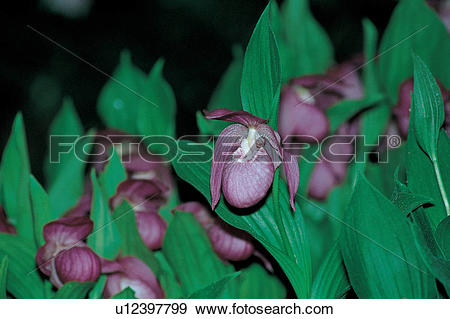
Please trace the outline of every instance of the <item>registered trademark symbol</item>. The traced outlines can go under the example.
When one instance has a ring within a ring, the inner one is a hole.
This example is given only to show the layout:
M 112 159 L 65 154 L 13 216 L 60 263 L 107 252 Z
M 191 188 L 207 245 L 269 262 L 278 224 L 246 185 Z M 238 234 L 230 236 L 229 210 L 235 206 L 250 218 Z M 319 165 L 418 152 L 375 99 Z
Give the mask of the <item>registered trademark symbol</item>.
M 400 146 L 401 144 L 401 140 L 400 136 L 396 135 L 392 135 L 388 137 L 388 144 L 390 148 L 396 148 Z

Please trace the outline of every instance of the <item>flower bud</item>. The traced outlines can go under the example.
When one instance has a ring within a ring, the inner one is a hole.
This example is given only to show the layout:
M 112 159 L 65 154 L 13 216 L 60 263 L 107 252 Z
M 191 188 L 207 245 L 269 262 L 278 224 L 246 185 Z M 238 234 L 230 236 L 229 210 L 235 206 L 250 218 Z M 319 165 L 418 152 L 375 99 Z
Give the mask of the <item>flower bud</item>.
M 136 218 L 138 231 L 142 239 L 148 248 L 152 250 L 160 249 L 162 246 L 162 244 L 167 227 L 167 224 L 163 218 L 157 213 L 148 213 L 136 212 Z
M 58 288 L 62 287 L 65 282 L 72 281 L 94 281 L 98 278 L 100 271 L 100 259 L 83 241 L 93 229 L 93 222 L 87 217 L 66 217 L 46 224 L 43 229 L 44 245 L 40 247 L 36 255 L 36 262 L 43 273 L 50 277 L 51 282 Z
M 189 212 L 193 214 L 195 218 L 203 227 L 203 228 L 208 229 L 214 222 L 214 218 L 213 218 L 211 213 L 208 209 L 198 202 L 193 201 L 180 204 L 175 208 L 178 211 Z
M 102 273 L 109 273 L 103 293 L 105 298 L 109 298 L 117 294 L 129 286 L 134 291 L 137 298 L 153 299 L 158 298 L 164 298 L 164 293 L 159 283 L 151 270 L 146 264 L 136 257 L 122 257 L 114 261 L 108 261 L 104 260 L 102 264 Z
M 217 254 L 224 259 L 235 261 L 246 260 L 254 253 L 254 247 L 250 240 L 248 234 L 235 228 L 233 228 L 223 223 L 215 223 L 208 230 L 208 235 L 212 245 Z
M 0 206 L 0 233 L 5 233 L 16 234 L 16 230 L 14 226 L 9 223 L 3 207 Z

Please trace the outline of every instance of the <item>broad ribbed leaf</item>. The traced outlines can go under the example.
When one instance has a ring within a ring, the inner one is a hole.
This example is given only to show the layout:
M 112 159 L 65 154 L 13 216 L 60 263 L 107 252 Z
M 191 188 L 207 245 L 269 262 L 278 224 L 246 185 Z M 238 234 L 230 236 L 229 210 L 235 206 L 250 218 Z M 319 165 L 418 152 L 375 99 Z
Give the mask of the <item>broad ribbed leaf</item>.
M 15 118 L 10 136 L 6 146 L 3 152 L 1 164 L 1 172 L 2 180 L 0 181 L 4 208 L 10 222 L 16 227 L 18 234 L 30 240 L 34 240 L 34 235 L 33 218 L 29 196 L 29 181 L 30 167 L 28 155 L 25 131 L 22 115 L 19 113 Z
M 336 242 L 328 253 L 318 271 L 314 279 L 311 292 L 311 298 L 318 299 L 330 299 L 343 298 L 350 289 L 350 285 L 344 266 L 343 261 L 338 242 Z
M 69 282 L 65 284 L 64 285 L 64 286 L 60 288 L 53 298 L 54 299 L 84 299 L 90 290 L 95 286 L 95 282 Z
M 40 246 L 44 244 L 43 234 L 42 230 L 44 225 L 50 221 L 51 219 L 50 205 L 48 196 L 44 189 L 34 177 L 31 174 L 29 178 L 30 182 L 30 189 L 31 203 L 33 215 L 35 235 L 38 246 Z
M 104 289 L 106 283 L 107 277 L 107 275 L 101 275 L 89 293 L 89 299 L 101 299 L 102 297 L 102 293 Z
M 279 54 L 274 34 L 270 25 L 270 2 L 262 14 L 254 30 L 249 42 L 245 53 L 243 70 L 241 84 L 241 96 L 243 109 L 254 115 L 266 119 L 270 118 L 272 127 L 276 129 L 278 113 L 277 112 L 281 81 L 281 70 Z
M 154 65 L 147 78 L 142 82 L 143 98 L 137 100 L 137 119 L 136 117 L 138 133 L 146 136 L 151 135 L 166 135 L 175 137 L 175 124 L 176 102 L 174 93 L 169 83 L 164 78 L 162 73 L 164 64 L 163 59 L 159 59 Z
M 428 203 L 432 203 L 432 199 L 426 196 L 421 195 L 412 193 L 407 187 L 406 185 L 399 181 L 398 176 L 398 170 L 397 168 L 395 179 L 395 185 L 391 200 L 402 212 L 406 216 L 407 216 L 419 207 L 424 205 Z
M 124 201 L 113 211 L 113 221 L 120 235 L 121 240 L 120 249 L 122 256 L 133 256 L 137 257 L 147 264 L 149 267 L 157 277 L 161 275 L 161 269 L 158 261 L 151 250 L 145 245 L 140 236 L 138 230 L 135 215 L 133 209 L 129 203 Z
M 341 246 L 342 253 L 351 284 L 359 298 L 435 298 L 437 293 L 434 281 L 423 262 L 416 248 L 412 244 L 414 238 L 406 218 L 402 215 L 401 211 L 369 183 L 363 175 L 359 175 L 354 190 L 348 209 L 346 219 L 347 227 L 343 227 Z
M 436 230 L 436 239 L 446 258 L 446 259 L 450 261 L 450 216 L 447 216 L 438 226 Z
M 433 161 L 437 159 L 437 147 L 439 132 L 444 120 L 444 106 L 442 97 L 438 86 L 430 71 L 423 61 L 418 56 L 414 55 L 414 95 L 412 108 L 414 108 L 412 120 L 417 141 L 419 145 Z
M 395 9 L 381 41 L 379 52 L 380 79 L 390 99 L 391 105 L 396 103 L 398 94 L 399 84 L 412 75 L 413 71 L 413 66 L 411 52 L 412 51 L 419 55 L 430 68 L 432 72 L 446 87 L 450 87 L 450 58 L 450 39 L 447 31 L 442 22 L 433 10 L 422 0 L 401 0 Z
M 236 273 L 227 274 L 222 278 L 192 293 L 188 298 L 191 299 L 216 299 L 220 297 L 230 281 L 237 277 L 241 272 L 234 272 Z
M 75 206 L 81 195 L 83 194 L 85 181 L 85 172 L 87 156 L 86 153 L 88 153 L 92 147 L 93 133 L 95 132 L 91 130 L 87 134 L 86 138 L 77 141 L 74 146 L 65 156 L 62 168 L 58 170 L 58 174 L 51 185 L 48 189 L 48 194 L 50 202 L 51 212 L 51 220 L 56 219 L 62 216 L 66 211 Z
M 0 254 L 7 255 L 8 259 L 7 289 L 14 297 L 22 299 L 23 298 L 38 299 L 46 297 L 45 292 L 44 283 L 40 276 L 39 271 L 35 262 L 35 249 L 29 240 L 19 237 L 15 235 L 0 233 Z
M 126 172 L 120 158 L 115 150 L 114 150 L 111 158 L 107 164 L 103 172 L 99 176 L 99 182 L 105 192 L 105 195 L 107 199 L 111 198 L 116 192 L 117 188 L 120 183 L 126 179 Z
M 166 298 L 171 299 L 175 299 L 182 298 L 184 295 L 179 282 L 174 271 L 166 259 L 164 255 L 161 251 L 153 252 L 160 265 L 162 270 L 161 274 L 158 278 L 160 283 L 162 287 Z
M 97 104 L 97 111 L 100 117 L 107 127 L 118 128 L 132 134 L 138 133 L 137 121 L 138 115 L 138 104 L 143 98 L 143 84 L 145 80 L 145 75 L 140 69 L 133 65 L 129 51 L 122 51 L 120 58 L 120 62 L 112 76 L 101 90 Z
M 8 262 L 8 257 L 9 256 L 0 254 L 0 299 L 6 299 L 7 282 Z
M 283 71 L 284 75 L 287 79 L 307 74 L 322 73 L 326 71 L 328 67 L 333 64 L 333 48 L 330 40 L 324 29 L 320 25 L 314 18 L 310 10 L 309 5 L 307 0 L 288 0 L 283 3 L 281 10 L 282 31 L 284 36 L 285 44 L 282 48 L 287 51 L 283 60 Z
M 253 211 L 243 214 L 237 210 L 230 211 L 232 208 L 225 204 L 223 197 L 220 201 L 215 211 L 222 219 L 233 226 L 246 231 L 262 243 L 265 247 L 277 260 L 287 275 L 299 298 L 306 298 L 309 294 L 311 283 L 311 264 L 308 240 L 307 240 L 305 227 L 300 208 L 296 204 L 296 210 L 293 214 L 289 203 L 287 185 L 283 182 L 280 188 L 280 206 L 285 227 L 289 242 L 287 243 L 282 243 L 281 235 L 273 215 L 274 211 L 272 193 L 268 196 L 263 204 L 257 211 Z M 201 162 L 187 154 L 179 153 L 182 159 L 178 158 L 173 162 L 175 170 L 179 177 L 191 184 L 205 196 L 210 202 L 210 180 L 211 162 Z M 184 141 L 180 141 L 181 149 L 188 149 L 186 145 L 193 142 Z M 285 245 L 289 245 L 294 257 L 290 257 L 289 253 L 285 249 Z
M 113 221 L 110 210 L 108 205 L 108 201 L 103 190 L 100 186 L 95 174 L 95 170 L 91 170 L 91 179 L 93 190 L 91 209 L 90 217 L 94 224 L 93 232 L 88 236 L 87 241 L 88 245 L 100 256 L 109 259 L 114 259 L 117 255 L 119 251 L 121 243 L 121 238 L 116 225 Z
M 195 219 L 192 214 L 181 212 L 175 212 L 175 215 L 168 227 L 163 243 L 162 252 L 179 280 L 185 296 L 189 296 L 197 291 L 206 287 L 220 280 L 226 275 L 234 272 L 234 267 L 230 265 L 225 265 L 215 253 L 205 231 L 202 227 Z
M 49 136 L 81 136 L 84 131 L 83 126 L 74 106 L 72 98 L 66 97 L 63 101 L 62 107 L 56 115 L 51 124 L 49 130 Z M 44 172 L 45 174 L 47 187 L 50 187 L 55 181 L 57 177 L 65 168 L 66 163 L 69 162 L 72 155 L 69 153 L 61 153 L 59 156 L 59 163 L 52 163 L 47 156 L 44 167 Z M 49 147 L 53 147 L 50 144 Z
M 277 277 L 268 273 L 261 265 L 255 263 L 250 265 L 249 267 L 242 270 L 238 279 L 240 288 L 239 297 L 241 299 L 279 299 L 286 298 L 286 289 Z

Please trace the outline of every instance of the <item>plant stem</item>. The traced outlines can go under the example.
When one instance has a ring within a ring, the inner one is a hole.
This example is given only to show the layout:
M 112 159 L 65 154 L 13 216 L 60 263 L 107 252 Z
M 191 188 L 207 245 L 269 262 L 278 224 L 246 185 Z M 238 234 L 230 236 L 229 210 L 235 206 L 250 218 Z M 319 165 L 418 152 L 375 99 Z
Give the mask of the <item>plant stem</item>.
M 293 256 L 293 252 L 290 244 L 284 224 L 282 213 L 280 208 L 279 187 L 279 169 L 277 169 L 275 173 L 273 185 L 273 201 L 275 212 L 275 216 L 277 223 L 278 228 L 281 236 L 282 242 L 283 245 L 285 250 L 289 256 Z
M 439 187 L 441 195 L 441 196 L 443 200 L 447 215 L 450 216 L 450 207 L 448 199 L 444 185 L 440 170 L 438 163 L 437 157 L 433 157 L 432 160 L 433 165 L 435 173 Z

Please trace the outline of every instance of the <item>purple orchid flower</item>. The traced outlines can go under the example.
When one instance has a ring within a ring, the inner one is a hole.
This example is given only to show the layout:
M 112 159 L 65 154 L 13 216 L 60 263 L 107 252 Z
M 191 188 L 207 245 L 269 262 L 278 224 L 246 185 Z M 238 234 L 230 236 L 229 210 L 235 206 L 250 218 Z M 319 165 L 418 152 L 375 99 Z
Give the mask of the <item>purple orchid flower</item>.
M 102 260 L 102 273 L 107 273 L 108 275 L 103 294 L 105 298 L 109 298 L 117 294 L 127 287 L 133 289 L 137 298 L 153 299 L 158 298 L 164 298 L 164 293 L 161 287 L 151 269 L 146 264 L 136 257 L 125 257 L 121 257 L 114 261 Z
M 8 222 L 7 216 L 3 208 L 3 207 L 0 206 L 0 233 L 3 233 L 16 234 L 16 230 L 15 227 Z
M 400 132 L 405 139 L 408 135 L 409 119 L 411 103 L 411 93 L 413 90 L 413 78 L 409 78 L 400 85 L 398 97 L 398 101 L 396 105 L 393 110 L 394 115 L 396 116 L 397 122 Z M 443 98 L 445 114 L 445 118 L 444 127 L 449 135 L 450 133 L 450 112 L 449 108 L 450 96 L 450 90 L 447 90 L 438 82 L 439 87 Z
M 273 181 L 275 171 L 282 161 L 287 181 L 291 206 L 295 211 L 294 198 L 299 184 L 299 173 L 297 160 L 281 147 L 279 135 L 268 125 L 264 123 L 267 121 L 244 111 L 233 111 L 225 109 L 217 109 L 210 112 L 205 112 L 205 118 L 235 122 L 240 124 L 231 124 L 220 133 L 215 146 L 211 170 L 210 182 L 211 186 L 212 208 L 216 206 L 220 198 L 221 189 L 228 203 L 239 208 L 245 208 L 253 206 L 265 197 Z
M 116 193 L 110 200 L 110 205 L 113 209 L 122 203 L 123 200 L 127 200 L 132 206 L 135 213 L 138 230 L 142 239 L 148 248 L 153 250 L 161 248 L 163 239 L 167 228 L 167 224 L 163 218 L 159 215 L 158 210 L 166 201 L 161 194 L 167 189 L 164 185 L 155 181 L 147 180 L 126 180 L 119 185 Z
M 191 213 L 206 231 L 214 250 L 222 259 L 236 261 L 240 261 L 248 259 L 253 254 L 255 250 L 250 237 L 247 233 L 239 229 L 230 226 L 218 219 L 213 217 L 212 212 L 198 202 L 187 202 L 177 206 L 175 210 Z
M 97 133 L 97 137 L 95 141 L 98 145 L 95 151 L 96 156 L 92 160 L 97 171 L 102 171 L 106 163 L 113 145 L 116 144 L 116 151 L 121 158 L 128 175 L 129 179 L 141 179 L 154 180 L 158 181 L 166 186 L 163 196 L 168 199 L 174 186 L 174 183 L 170 169 L 165 162 L 162 156 L 151 154 L 139 138 L 128 134 L 119 130 L 109 129 Z
M 326 109 L 344 99 L 359 99 L 363 97 L 363 92 L 362 85 L 357 73 L 353 71 L 360 59 L 354 59 L 330 69 L 326 74 L 319 74 L 302 76 L 291 80 L 282 90 L 280 98 L 279 117 L 279 128 L 280 134 L 283 139 L 293 136 L 299 136 L 298 140 L 304 142 L 311 142 L 320 141 L 328 135 L 329 131 L 329 122 L 325 113 Z
M 71 281 L 85 282 L 90 281 L 96 281 L 100 274 L 101 266 L 100 259 L 83 241 L 93 229 L 93 222 L 87 217 L 70 217 L 60 219 L 46 224 L 43 228 L 43 233 L 45 244 L 39 248 L 36 257 L 36 262 L 43 273 L 50 277 L 50 281 L 58 288 L 62 287 L 64 283 Z

